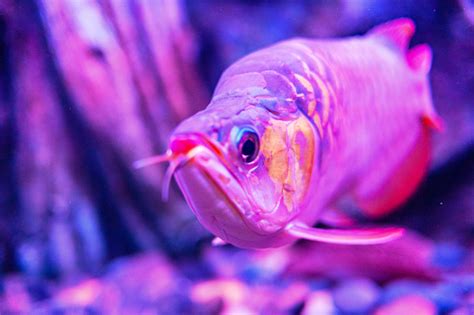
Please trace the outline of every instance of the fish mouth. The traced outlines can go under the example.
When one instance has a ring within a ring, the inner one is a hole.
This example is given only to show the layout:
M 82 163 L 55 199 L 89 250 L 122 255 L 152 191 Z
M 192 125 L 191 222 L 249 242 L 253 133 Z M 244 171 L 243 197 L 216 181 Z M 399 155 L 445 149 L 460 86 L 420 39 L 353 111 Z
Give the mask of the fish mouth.
M 241 190 L 237 183 L 229 177 L 229 173 L 215 158 L 211 157 L 211 153 L 201 146 L 196 150 L 200 152 L 177 170 L 175 174 L 175 178 L 188 204 L 202 225 L 225 241 L 232 242 L 231 238 L 236 237 L 235 230 L 244 228 L 248 231 L 247 221 L 241 210 L 247 208 L 246 201 Z
M 238 176 L 233 171 L 233 167 L 226 158 L 226 154 L 219 144 L 208 138 L 206 134 L 190 132 L 173 135 L 171 139 L 169 149 L 165 154 L 144 159 L 134 163 L 136 169 L 162 162 L 170 162 L 163 179 L 162 194 L 163 199 L 167 199 L 171 180 L 174 176 L 188 204 L 202 225 L 222 239 L 230 243 L 248 243 L 249 239 L 270 234 L 259 226 L 258 206 L 254 203 Z
M 245 248 L 266 247 L 266 243 L 271 235 L 278 231 L 266 229 L 260 224 L 262 220 L 259 213 L 260 209 L 253 201 L 238 176 L 233 170 L 233 166 L 226 158 L 226 154 L 222 147 L 204 134 L 196 133 L 184 133 L 173 136 L 168 150 L 165 154 L 139 160 L 134 163 L 135 168 L 140 168 L 162 162 L 170 162 L 163 181 L 162 192 L 165 199 L 168 193 L 169 182 L 174 177 L 188 204 L 200 223 L 211 232 L 226 242 Z
M 253 224 L 251 219 L 255 209 L 239 179 L 232 171 L 232 167 L 225 158 L 225 154 L 217 144 L 199 134 L 187 134 L 180 137 L 185 143 L 171 143 L 170 148 L 188 156 L 174 172 L 176 180 L 187 202 L 198 219 L 207 229 L 225 241 L 232 243 L 240 243 L 257 235 L 267 235 Z M 177 141 L 178 137 L 172 140 Z

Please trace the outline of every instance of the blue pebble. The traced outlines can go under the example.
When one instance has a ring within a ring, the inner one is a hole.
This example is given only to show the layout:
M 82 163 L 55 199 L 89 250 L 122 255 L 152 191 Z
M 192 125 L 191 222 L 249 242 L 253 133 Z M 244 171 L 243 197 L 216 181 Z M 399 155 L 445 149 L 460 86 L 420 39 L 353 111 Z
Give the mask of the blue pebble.
M 328 289 L 330 285 L 330 281 L 327 279 L 323 278 L 320 278 L 316 279 L 312 279 L 307 281 L 309 287 L 311 291 L 315 291 L 319 290 Z
M 466 294 L 473 292 L 474 292 L 474 274 L 468 274 L 470 275 L 463 274 L 463 275 L 452 277 L 450 279 L 450 283 L 451 283 L 459 288 Z
M 404 279 L 400 280 L 397 280 L 390 283 L 384 288 L 380 303 L 384 304 L 388 303 L 405 295 L 416 293 L 424 296 L 428 296 L 428 293 L 430 289 L 430 285 L 427 283 L 415 280 Z
M 439 310 L 443 313 L 447 313 L 451 311 L 461 304 L 463 294 L 465 293 L 462 287 L 454 283 L 439 283 L 431 288 L 428 293 L 428 297 L 437 305 Z
M 260 282 L 265 278 L 261 271 L 258 267 L 252 265 L 248 265 L 242 269 L 239 274 L 239 277 L 247 283 L 252 284 L 254 284 Z
M 467 253 L 466 249 L 459 245 L 455 243 L 444 242 L 446 243 L 441 243 L 436 246 L 435 251 L 433 255 L 432 261 L 434 265 L 444 269 L 452 269 L 460 266 L 463 262 L 465 258 Z

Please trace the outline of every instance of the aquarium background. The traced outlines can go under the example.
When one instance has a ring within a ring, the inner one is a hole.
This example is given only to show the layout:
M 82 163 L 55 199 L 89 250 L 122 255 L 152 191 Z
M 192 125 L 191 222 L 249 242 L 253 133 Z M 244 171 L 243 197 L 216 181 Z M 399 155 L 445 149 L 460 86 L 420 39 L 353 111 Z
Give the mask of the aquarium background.
M 474 314 L 474 2 L 467 0 L 451 1 L 437 0 L 243 1 L 105 0 L 1 0 L 0 7 L 0 314 L 396 314 Z M 206 106 L 222 70 L 244 55 L 283 39 L 294 37 L 329 38 L 363 34 L 373 26 L 398 17 L 411 17 L 418 27 L 411 45 L 428 42 L 434 53 L 431 81 L 434 104 L 445 123 L 444 131 L 435 135 L 431 171 L 415 195 L 394 214 L 372 223 L 395 224 L 410 228 L 405 237 L 387 244 L 358 247 L 304 242 L 276 250 L 250 251 L 227 246 L 211 247 L 212 236 L 197 223 L 174 182 L 168 203 L 161 200 L 160 191 L 165 165 L 134 171 L 133 161 L 165 151 L 170 133 L 178 122 Z

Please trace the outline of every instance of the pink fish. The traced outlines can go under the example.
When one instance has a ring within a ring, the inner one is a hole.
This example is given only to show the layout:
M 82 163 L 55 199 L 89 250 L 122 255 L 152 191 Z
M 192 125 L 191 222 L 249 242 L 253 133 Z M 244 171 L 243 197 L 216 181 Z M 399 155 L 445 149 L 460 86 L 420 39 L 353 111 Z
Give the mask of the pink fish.
M 429 162 L 431 129 L 440 128 L 441 121 L 433 108 L 428 79 L 432 56 L 429 46 L 425 44 L 406 49 L 415 27 L 411 19 L 401 18 L 376 27 L 363 36 L 329 40 L 291 39 L 253 53 L 232 64 L 221 77 L 209 106 L 180 124 L 171 136 L 169 149 L 165 155 L 137 161 L 137 167 L 164 161 L 170 161 L 163 193 L 167 195 L 168 183 L 174 175 L 187 202 L 201 223 L 216 236 L 216 243 L 226 242 L 242 248 L 262 248 L 283 246 L 300 238 L 333 243 L 356 244 L 382 243 L 399 237 L 404 229 L 393 227 L 381 227 L 360 229 L 318 228 L 312 227 L 343 198 L 351 197 L 367 216 L 380 216 L 399 206 L 413 193 L 426 171 Z

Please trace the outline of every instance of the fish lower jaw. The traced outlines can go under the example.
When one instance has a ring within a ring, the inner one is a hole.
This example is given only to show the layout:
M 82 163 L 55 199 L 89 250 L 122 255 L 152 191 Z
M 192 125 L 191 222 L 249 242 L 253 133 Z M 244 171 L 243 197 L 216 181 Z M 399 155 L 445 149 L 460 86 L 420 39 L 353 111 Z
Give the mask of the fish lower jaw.
M 248 223 L 255 232 L 260 235 L 267 235 L 275 233 L 283 229 L 283 226 L 272 221 L 266 218 L 262 218 L 262 216 L 257 213 L 255 213 L 247 217 L 247 221 L 250 223 Z

